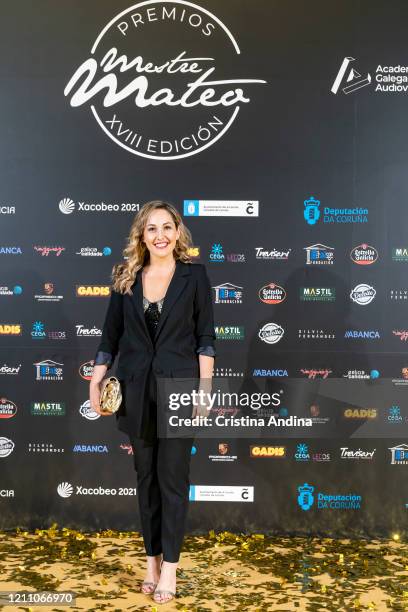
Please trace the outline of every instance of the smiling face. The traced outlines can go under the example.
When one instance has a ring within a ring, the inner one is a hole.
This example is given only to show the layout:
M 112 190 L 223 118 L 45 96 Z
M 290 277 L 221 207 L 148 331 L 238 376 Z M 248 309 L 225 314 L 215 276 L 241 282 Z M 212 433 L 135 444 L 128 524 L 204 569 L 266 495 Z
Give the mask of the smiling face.
M 154 259 L 156 257 L 162 258 L 167 257 L 172 254 L 176 245 L 176 242 L 180 235 L 180 230 L 176 226 L 172 216 L 166 209 L 155 209 L 149 216 L 143 234 L 143 239 L 150 254 L 150 257 Z

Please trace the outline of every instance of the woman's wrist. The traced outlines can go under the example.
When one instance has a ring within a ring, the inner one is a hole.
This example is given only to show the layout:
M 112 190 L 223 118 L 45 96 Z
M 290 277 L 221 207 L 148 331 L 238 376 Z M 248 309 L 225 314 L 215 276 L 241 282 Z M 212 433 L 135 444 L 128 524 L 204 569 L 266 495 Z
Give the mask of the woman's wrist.
M 199 382 L 199 388 L 205 391 L 211 391 L 212 387 L 212 379 L 211 377 L 203 378 L 200 377 Z
M 91 386 L 97 386 L 103 379 L 108 369 L 107 365 L 94 365 L 92 377 L 90 383 Z

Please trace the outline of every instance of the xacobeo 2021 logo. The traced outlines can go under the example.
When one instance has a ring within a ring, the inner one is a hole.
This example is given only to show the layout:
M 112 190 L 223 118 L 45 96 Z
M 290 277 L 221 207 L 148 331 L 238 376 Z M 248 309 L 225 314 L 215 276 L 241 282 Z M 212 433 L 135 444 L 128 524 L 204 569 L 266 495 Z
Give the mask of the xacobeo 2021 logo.
M 65 87 L 64 93 L 73 108 L 88 104 L 95 119 L 103 131 L 118 145 L 131 153 L 152 159 L 180 159 L 196 154 L 212 145 L 224 135 L 235 120 L 242 106 L 250 102 L 250 92 L 255 84 L 267 83 L 263 80 L 237 77 L 242 71 L 240 49 L 234 36 L 221 20 L 207 10 L 184 0 L 148 0 L 136 4 L 117 15 L 100 32 L 91 49 L 91 56 L 79 66 Z

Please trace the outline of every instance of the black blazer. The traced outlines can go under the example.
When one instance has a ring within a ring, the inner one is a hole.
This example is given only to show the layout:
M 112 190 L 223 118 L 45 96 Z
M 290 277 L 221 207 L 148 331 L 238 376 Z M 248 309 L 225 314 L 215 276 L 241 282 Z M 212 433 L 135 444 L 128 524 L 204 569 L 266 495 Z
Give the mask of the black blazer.
M 144 405 L 147 400 L 146 386 L 151 369 L 157 377 L 180 377 L 193 378 L 199 376 L 199 363 L 197 350 L 203 347 L 214 347 L 215 335 L 211 288 L 204 264 L 184 263 L 177 259 L 176 267 L 165 297 L 153 344 L 146 324 L 143 307 L 143 289 L 140 269 L 132 288 L 133 295 L 123 294 L 112 290 L 103 328 L 102 338 L 97 351 L 109 353 L 112 357 L 112 363 L 119 352 L 119 356 L 116 376 L 121 381 L 123 400 L 120 408 L 116 415 L 119 429 L 134 436 L 139 436 Z

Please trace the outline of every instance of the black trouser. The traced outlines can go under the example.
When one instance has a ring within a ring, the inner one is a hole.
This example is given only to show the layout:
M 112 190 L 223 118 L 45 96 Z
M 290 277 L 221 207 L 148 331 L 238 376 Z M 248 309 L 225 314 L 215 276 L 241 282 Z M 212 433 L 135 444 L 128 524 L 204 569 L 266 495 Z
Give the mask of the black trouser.
M 157 396 L 155 375 L 151 372 L 148 383 L 150 406 L 144 417 L 143 437 L 139 438 L 129 436 L 133 448 L 135 469 L 137 473 L 137 490 L 143 537 L 147 556 L 163 555 L 163 560 L 169 562 L 178 562 L 184 534 L 189 502 L 189 473 L 193 438 L 157 438 L 156 400 Z

